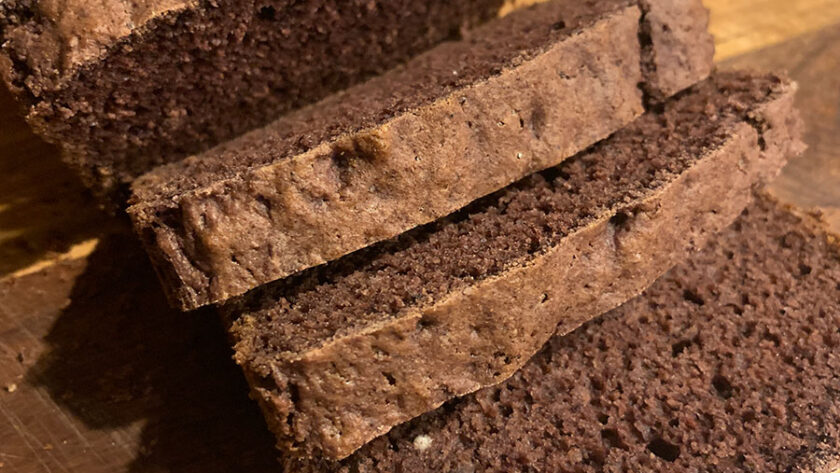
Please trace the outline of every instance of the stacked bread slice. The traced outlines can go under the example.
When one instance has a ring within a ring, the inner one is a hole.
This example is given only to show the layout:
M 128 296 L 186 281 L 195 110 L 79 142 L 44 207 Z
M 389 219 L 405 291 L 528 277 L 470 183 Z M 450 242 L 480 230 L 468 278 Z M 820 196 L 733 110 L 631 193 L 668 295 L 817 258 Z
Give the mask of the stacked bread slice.
M 669 1 L 650 2 L 646 11 L 636 1 L 616 0 L 583 3 L 566 0 L 539 5 L 513 14 L 472 31 L 464 41 L 446 43 L 381 76 L 281 118 L 266 126 L 204 153 L 154 170 L 135 181 L 130 213 L 175 303 L 187 309 L 228 299 L 264 284 L 328 261 L 442 217 L 533 172 L 555 165 L 628 124 L 644 111 L 644 90 L 650 97 L 669 96 L 709 74 L 712 50 L 703 16 L 690 17 Z M 665 31 L 646 39 L 648 30 Z
M 837 352 L 840 318 L 840 236 L 827 230 L 822 223 L 762 194 L 727 228 L 713 238 L 703 250 L 680 262 L 638 297 L 566 336 L 555 336 L 529 362 L 508 380 L 454 401 L 392 430 L 342 461 L 284 457 L 284 471 L 305 473 L 342 472 L 576 472 L 780 472 L 831 473 L 840 468 Z
M 788 158 L 801 152 L 801 123 L 792 103 L 796 85 L 774 74 L 712 73 L 712 44 L 701 0 L 549 0 L 479 24 L 513 5 L 508 1 L 451 2 L 298 2 L 251 5 L 244 2 L 162 3 L 138 31 L 89 38 L 64 59 L 72 70 L 47 68 L 59 60 L 48 47 L 42 58 L 22 45 L 73 32 L 74 20 L 44 30 L 28 4 L 4 6 L 8 81 L 26 97 L 31 120 L 62 147 L 96 189 L 110 192 L 132 182 L 128 212 L 173 306 L 188 310 L 215 303 L 229 330 L 236 356 L 275 436 L 287 471 L 615 471 L 666 467 L 653 457 L 694 470 L 714 428 L 701 423 L 710 399 L 686 394 L 667 379 L 664 359 L 691 359 L 723 397 L 734 387 L 719 358 L 691 351 L 704 343 L 698 334 L 677 342 L 662 324 L 689 327 L 695 317 L 712 333 L 726 324 L 713 317 L 730 299 L 701 282 L 713 272 L 725 287 L 743 284 L 744 295 L 761 291 L 742 275 L 760 268 L 778 280 L 785 268 L 764 259 L 774 234 L 786 231 L 806 235 L 803 245 L 834 256 L 823 235 L 764 197 L 752 204 L 757 188 L 777 175 Z M 118 72 L 152 64 L 177 75 L 117 85 Z M 737 438 L 753 456 L 732 460 L 723 450 L 711 460 L 758 466 L 765 445 L 744 433 Z M 722 247 L 763 243 L 747 256 L 721 258 Z M 175 64 L 146 56 L 164 49 L 191 51 Z M 680 422 L 692 424 L 682 443 L 691 453 L 682 454 L 674 439 Z M 813 443 L 818 434 L 804 428 L 789 445 Z M 812 284 L 796 294 L 830 301 Z M 734 355 L 759 361 L 766 353 L 745 348 Z M 603 443 L 593 446 L 582 438 L 598 429 Z M 764 389 L 756 376 L 742 380 L 745 387 Z M 831 284 L 838 268 L 830 266 L 820 284 Z M 118 15 L 100 20 L 112 26 L 124 24 Z M 762 312 L 750 324 L 775 323 Z M 82 68 L 78 62 L 92 54 L 100 59 Z M 187 46 L 204 45 L 209 56 Z M 804 258 L 798 246 L 789 257 Z

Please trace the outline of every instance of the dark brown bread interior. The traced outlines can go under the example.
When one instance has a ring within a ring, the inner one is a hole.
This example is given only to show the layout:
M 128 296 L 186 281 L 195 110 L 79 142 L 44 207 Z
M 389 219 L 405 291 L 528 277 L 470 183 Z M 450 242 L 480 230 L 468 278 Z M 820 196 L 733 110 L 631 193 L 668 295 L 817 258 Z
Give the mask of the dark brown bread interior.
M 305 1 L 275 0 L 201 0 L 185 10 L 162 14 L 107 49 L 104 56 L 92 62 L 74 65 L 73 74 L 37 61 L 47 53 L 37 48 L 68 48 L 72 46 L 38 40 L 56 19 L 44 17 L 36 0 L 10 0 L 0 4 L 0 43 L 4 43 L 0 72 L 20 100 L 33 127 L 49 141 L 62 145 L 68 161 L 79 170 L 86 183 L 104 196 L 124 201 L 125 183 L 154 166 L 204 149 L 269 121 L 281 113 L 304 105 L 393 67 L 442 40 L 459 36 L 461 29 L 496 16 L 504 0 L 424 1 L 392 0 L 373 2 L 366 0 L 327 0 Z M 82 22 L 87 15 L 108 14 L 95 10 L 79 13 Z
M 449 213 L 532 172 L 555 164 L 616 131 L 643 111 L 639 85 L 662 93 L 704 78 L 711 68 L 712 51 L 703 8 L 666 8 L 663 1 L 651 2 L 648 12 L 637 9 L 636 2 L 621 0 L 586 3 L 562 0 L 523 10 L 473 31 L 466 40 L 444 44 L 385 75 L 282 118 L 265 127 L 197 156 L 155 170 L 135 181 L 131 214 L 174 304 L 186 309 L 225 299 L 388 238 Z M 672 33 L 668 40 L 641 39 L 640 27 L 657 9 L 671 12 L 661 18 Z
M 583 473 L 638 471 L 663 472 L 767 472 L 832 473 L 840 464 L 840 363 L 837 356 L 840 334 L 840 248 L 837 235 L 827 234 L 810 218 L 796 215 L 765 196 L 760 198 L 706 248 L 671 270 L 639 297 L 564 337 L 555 337 L 538 355 L 506 382 L 452 402 L 377 439 L 341 463 L 287 460 L 286 472 L 437 472 L 441 473 L 550 471 Z
M 564 332 L 634 296 L 693 247 L 733 220 L 749 199 L 749 185 L 776 175 L 787 155 L 799 151 L 799 121 L 792 109 L 792 86 L 776 77 L 723 74 L 709 80 L 640 119 L 601 144 L 555 168 L 530 177 L 447 218 L 393 240 L 254 292 L 224 308 L 229 318 L 242 317 L 232 326 L 238 357 L 282 449 L 307 453 L 321 449 L 326 456 L 340 457 L 399 422 L 426 411 L 451 398 L 503 380 L 526 361 L 555 331 Z

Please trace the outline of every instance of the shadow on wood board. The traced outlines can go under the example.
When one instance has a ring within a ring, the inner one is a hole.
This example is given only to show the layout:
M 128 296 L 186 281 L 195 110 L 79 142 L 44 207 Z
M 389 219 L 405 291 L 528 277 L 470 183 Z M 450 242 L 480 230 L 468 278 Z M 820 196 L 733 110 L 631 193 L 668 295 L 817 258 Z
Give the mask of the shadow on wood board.
M 107 236 L 89 258 L 87 270 L 75 281 L 69 303 L 46 335 L 48 350 L 27 372 L 25 382 L 45 388 L 56 404 L 79 419 L 86 429 L 115 429 L 140 421 L 144 423 L 130 471 L 226 472 L 235 471 L 277 471 L 273 441 L 256 406 L 247 396 L 248 390 L 240 371 L 234 364 L 217 314 L 210 309 L 184 314 L 168 308 L 153 272 L 135 239 L 128 234 Z

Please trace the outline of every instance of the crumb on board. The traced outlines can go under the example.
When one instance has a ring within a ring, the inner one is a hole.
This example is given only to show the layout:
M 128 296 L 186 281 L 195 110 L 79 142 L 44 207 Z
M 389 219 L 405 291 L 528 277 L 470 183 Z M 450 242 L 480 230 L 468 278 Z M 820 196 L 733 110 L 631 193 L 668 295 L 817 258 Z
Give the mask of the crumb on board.
M 413 440 L 413 444 L 416 449 L 420 451 L 424 451 L 430 447 L 433 441 L 431 437 L 427 435 L 423 434 L 424 435 L 419 435 Z

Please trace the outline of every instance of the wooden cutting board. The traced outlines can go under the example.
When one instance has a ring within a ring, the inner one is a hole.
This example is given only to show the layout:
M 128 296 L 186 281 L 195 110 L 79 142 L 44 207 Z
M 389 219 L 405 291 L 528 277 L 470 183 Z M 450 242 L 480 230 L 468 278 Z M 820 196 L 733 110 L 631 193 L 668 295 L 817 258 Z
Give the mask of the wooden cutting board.
M 277 471 L 272 441 L 255 406 L 246 398 L 246 386 L 233 363 L 221 328 L 209 310 L 182 315 L 167 308 L 145 257 L 129 233 L 125 221 L 101 214 L 72 174 L 60 162 L 54 149 L 33 137 L 21 120 L 15 117 L 13 104 L 6 91 L 0 91 L 0 418 L 0 472 L 186 472 Z M 786 69 L 800 82 L 799 105 L 808 126 L 806 140 L 811 147 L 804 157 L 791 163 L 770 190 L 785 201 L 821 211 L 840 232 L 840 0 L 709 0 L 721 67 L 752 67 L 771 70 Z

